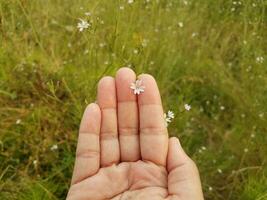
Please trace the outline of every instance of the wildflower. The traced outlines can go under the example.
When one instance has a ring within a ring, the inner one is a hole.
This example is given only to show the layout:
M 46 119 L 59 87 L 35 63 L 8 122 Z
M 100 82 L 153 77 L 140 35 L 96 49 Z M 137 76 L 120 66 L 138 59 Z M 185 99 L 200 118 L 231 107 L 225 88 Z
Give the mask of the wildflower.
M 143 47 L 146 47 L 148 43 L 148 39 L 143 39 L 142 44 Z
M 136 49 L 135 48 L 133 52 L 135 53 L 133 54 L 138 54 L 138 50 Z
M 86 29 L 90 27 L 90 25 L 86 20 L 80 19 L 79 18 L 80 21 L 77 26 L 77 27 L 81 33 L 84 29 Z
M 87 16 L 91 16 L 91 12 L 85 12 L 86 17 Z
M 54 151 L 58 149 L 58 145 L 56 144 L 55 144 L 49 149 L 52 151 Z
M 119 8 L 120 10 L 124 10 L 124 6 L 120 6 Z
M 255 138 L 255 134 L 253 132 L 250 136 L 251 138 Z
M 21 123 L 21 119 L 17 119 L 16 122 L 16 124 L 20 124 Z
M 138 95 L 143 92 L 144 92 L 145 87 L 143 86 L 142 85 L 142 80 L 136 80 L 133 84 L 132 82 L 130 88 L 135 92 L 133 93 Z
M 101 48 L 102 48 L 107 44 L 103 43 L 100 43 L 99 46 Z
M 213 189 L 210 185 L 208 189 L 210 190 L 208 191 L 210 191 L 214 190 Z
M 189 111 L 191 108 L 192 107 L 188 104 L 185 104 L 184 106 L 185 110 Z
M 171 124 L 172 119 L 174 119 L 174 115 L 173 111 L 170 111 L 170 110 L 166 113 L 168 114 L 164 113 L 164 117 L 166 126 L 167 127 L 170 122 Z
M 222 110 L 225 110 L 225 107 L 224 106 L 220 106 L 221 111 Z
M 155 62 L 154 61 L 150 61 L 150 65 L 154 65 Z
M 259 63 L 263 63 L 264 59 L 262 56 L 260 56 L 256 58 L 256 62 Z
M 38 161 L 36 160 L 34 160 L 33 163 L 34 166 L 36 167 L 38 163 Z
M 134 3 L 134 0 L 128 0 L 128 4 L 130 4 Z
M 218 173 L 220 173 L 221 175 L 222 171 L 220 168 L 219 168 L 217 169 Z
M 191 36 L 193 38 L 197 36 L 199 34 L 197 32 L 193 32 Z
M 244 151 L 246 154 L 248 152 L 248 148 L 245 148 Z
M 178 22 L 178 25 L 181 29 L 184 25 L 183 22 Z

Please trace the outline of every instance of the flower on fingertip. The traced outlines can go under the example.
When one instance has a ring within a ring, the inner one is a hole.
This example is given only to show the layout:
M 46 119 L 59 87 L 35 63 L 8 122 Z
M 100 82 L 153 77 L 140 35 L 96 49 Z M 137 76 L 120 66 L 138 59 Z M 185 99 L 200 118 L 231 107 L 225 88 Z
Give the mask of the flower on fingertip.
M 145 86 L 142 86 L 142 81 L 140 80 L 136 80 L 133 84 L 132 82 L 130 87 L 133 91 L 135 95 L 136 93 L 138 95 L 142 93 L 143 91 L 144 93 Z

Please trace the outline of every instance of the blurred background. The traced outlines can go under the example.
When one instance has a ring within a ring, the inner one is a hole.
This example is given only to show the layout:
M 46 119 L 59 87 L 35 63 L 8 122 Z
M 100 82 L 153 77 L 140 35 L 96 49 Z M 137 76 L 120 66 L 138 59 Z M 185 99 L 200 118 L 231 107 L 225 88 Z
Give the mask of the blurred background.
M 179 137 L 183 146 L 199 167 L 206 200 L 267 200 L 267 169 L 266 165 L 267 151 L 267 34 L 267 2 L 263 0 L 167 0 L 27 0 L 0 0 L 0 200 L 21 199 L 65 199 L 70 182 L 74 159 L 78 129 L 83 110 L 88 103 L 95 101 L 97 81 L 104 75 L 114 75 L 117 69 L 123 66 L 131 67 L 138 73 L 150 73 L 157 79 L 161 93 L 165 111 L 172 110 L 176 117 L 169 127 L 170 134 Z M 85 26 L 81 31 L 76 26 L 83 21 Z M 184 107 L 185 103 L 192 107 L 188 112 Z

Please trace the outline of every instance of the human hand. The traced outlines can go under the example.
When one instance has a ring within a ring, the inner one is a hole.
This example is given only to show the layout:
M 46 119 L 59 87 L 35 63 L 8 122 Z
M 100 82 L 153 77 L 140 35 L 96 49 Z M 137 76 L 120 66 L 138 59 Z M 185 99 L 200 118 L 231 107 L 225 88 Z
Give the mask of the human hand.
M 121 68 L 117 73 L 115 79 L 111 77 L 105 77 L 100 80 L 98 86 L 97 104 L 93 103 L 88 106 L 85 111 L 81 122 L 78 141 L 74 171 L 70 189 L 67 198 L 69 200 L 108 200 L 106 199 L 119 200 L 137 199 L 146 200 L 204 200 L 203 196 L 197 167 L 193 161 L 185 154 L 177 138 L 169 138 L 163 114 L 160 94 L 155 80 L 151 75 L 143 74 L 137 78 L 142 81 L 145 91 L 139 95 L 135 95 L 130 88 L 131 83 L 135 82 L 136 76 L 134 72 L 128 68 Z

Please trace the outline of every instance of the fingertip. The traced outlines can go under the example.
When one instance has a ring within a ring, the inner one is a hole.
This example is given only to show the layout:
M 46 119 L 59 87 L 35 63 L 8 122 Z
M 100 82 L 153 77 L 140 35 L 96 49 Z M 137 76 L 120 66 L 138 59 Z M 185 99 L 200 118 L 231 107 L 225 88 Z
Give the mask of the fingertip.
M 101 78 L 98 83 L 98 89 L 100 89 L 100 88 L 108 86 L 110 84 L 114 83 L 114 78 L 110 76 L 105 76 Z
M 90 103 L 86 108 L 83 115 L 80 125 L 80 132 L 93 132 L 98 133 L 100 129 L 101 113 L 99 106 L 95 103 Z
M 116 106 L 116 91 L 115 80 L 113 77 L 109 76 L 104 76 L 106 77 L 101 78 L 98 84 L 97 101 L 100 108 L 115 108 Z
M 158 88 L 157 83 L 155 79 L 152 75 L 148 74 L 142 74 L 138 76 L 138 79 L 142 81 L 142 85 L 143 85 L 145 89 L 144 93 L 142 93 L 138 96 L 139 104 L 139 105 L 146 104 L 157 104 L 161 105 L 161 100 L 160 93 Z
M 169 140 L 169 147 L 172 147 L 170 146 L 175 147 L 181 147 L 181 145 L 179 139 L 176 137 L 171 137 Z
M 131 85 L 131 83 L 135 82 L 136 78 L 136 74 L 135 73 L 132 69 L 125 67 L 121 68 L 117 71 L 117 72 L 115 80 L 116 82 L 117 97 L 119 102 L 128 101 L 134 101 L 136 100 L 136 96 L 132 91 L 130 87 Z
M 134 76 L 135 77 L 136 76 L 134 71 L 130 68 L 127 67 L 123 67 L 119 69 L 116 74 L 116 78 L 120 77 L 121 78 L 125 77 L 126 78 L 125 76 L 132 76 L 130 77 Z
M 93 113 L 98 115 L 102 114 L 101 113 L 100 109 L 97 103 L 91 103 L 89 104 L 88 104 L 85 110 L 86 114 L 88 112 Z
M 152 75 L 144 73 L 139 75 L 138 74 L 138 79 L 140 79 L 145 82 L 145 81 L 148 82 L 152 83 L 156 83 L 156 80 L 155 79 Z

